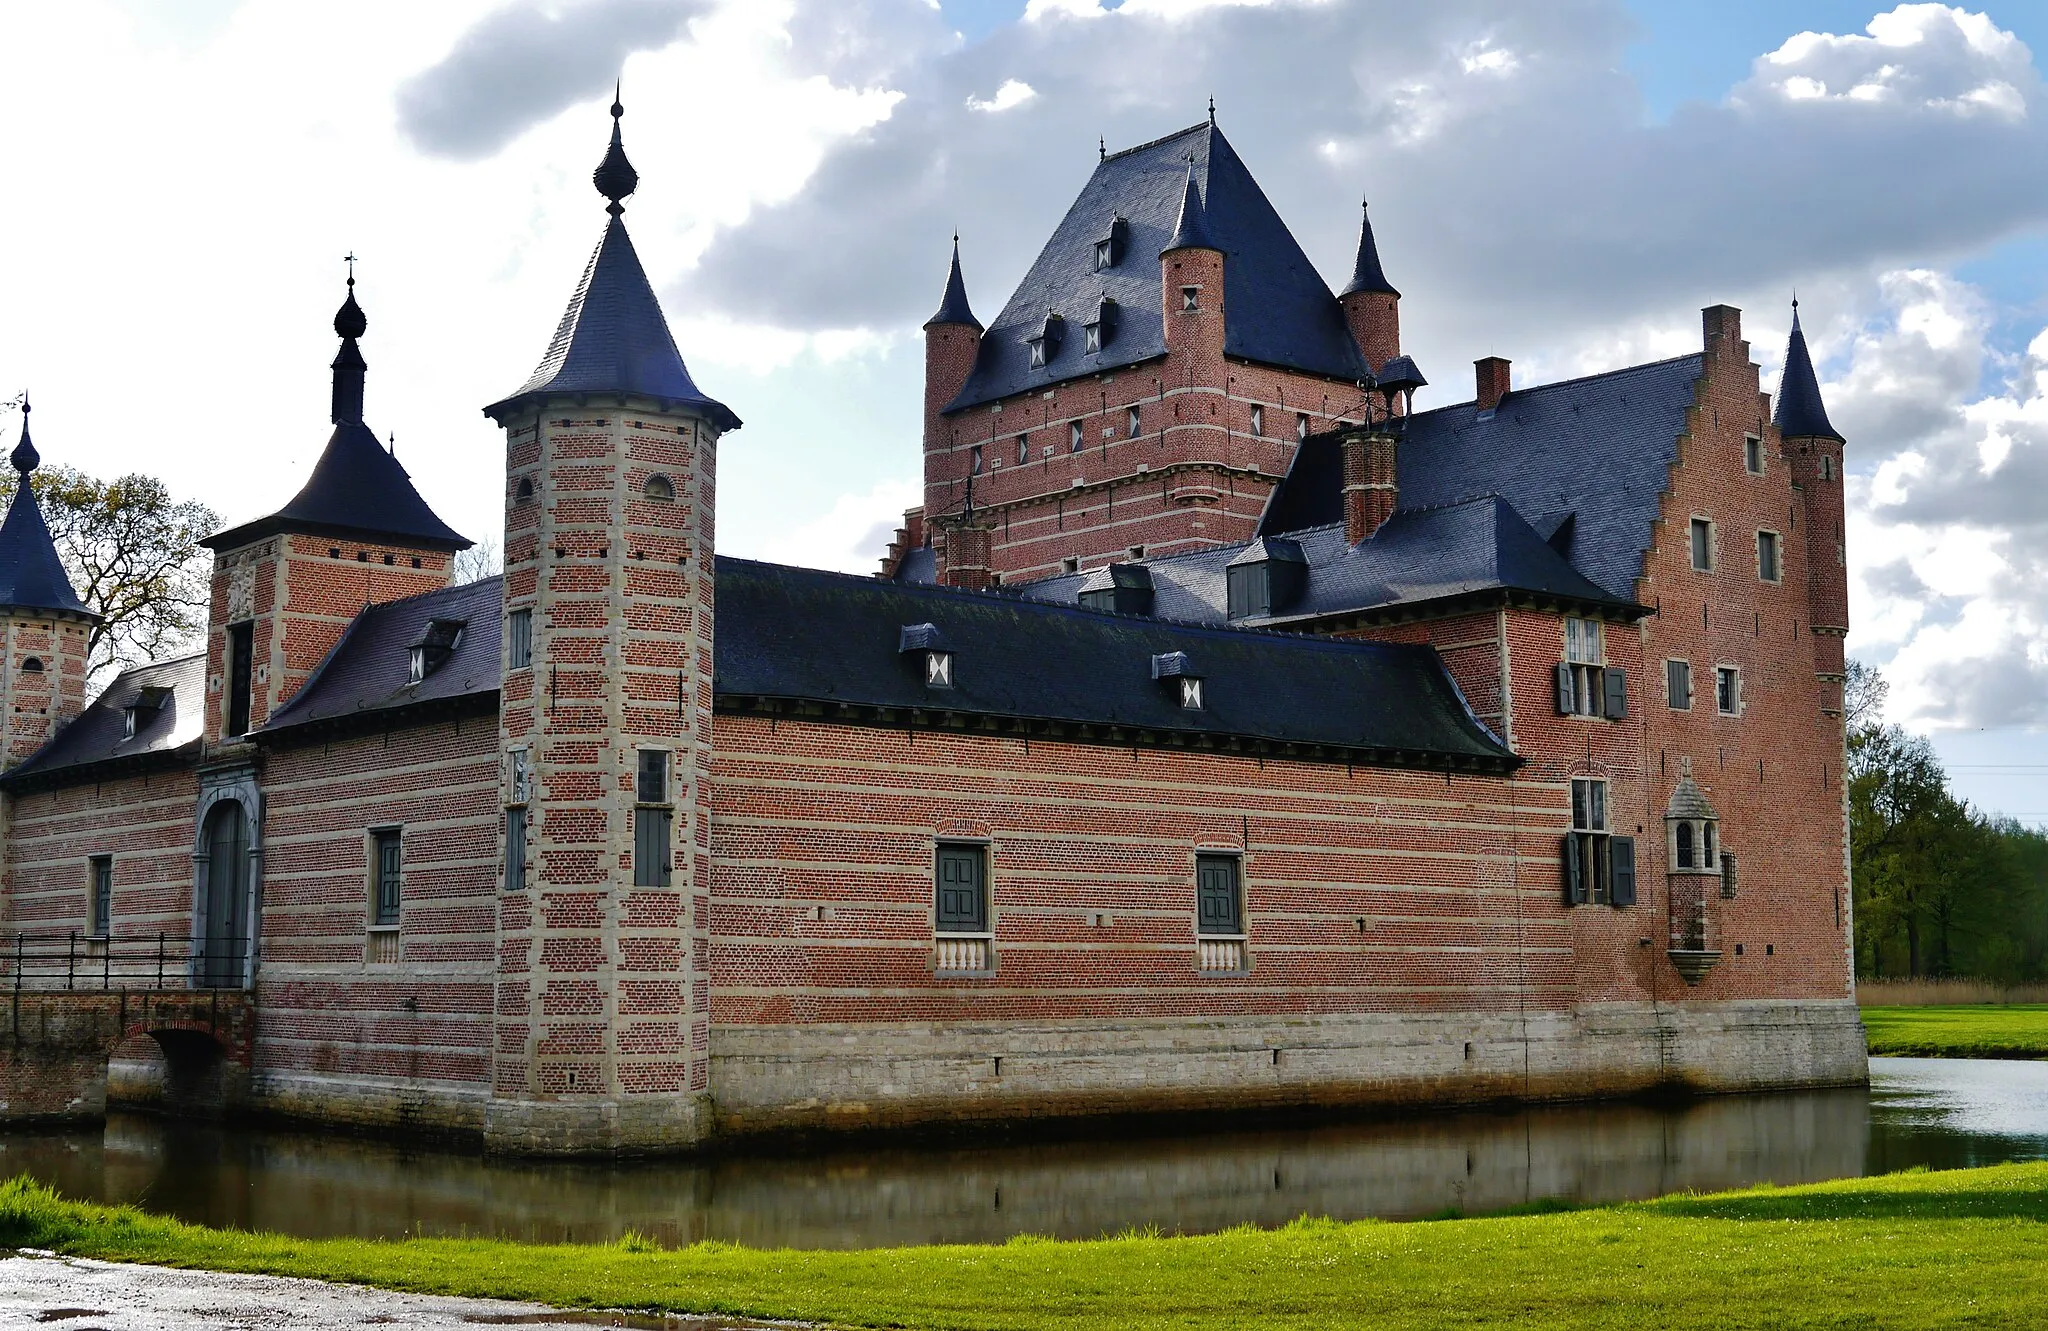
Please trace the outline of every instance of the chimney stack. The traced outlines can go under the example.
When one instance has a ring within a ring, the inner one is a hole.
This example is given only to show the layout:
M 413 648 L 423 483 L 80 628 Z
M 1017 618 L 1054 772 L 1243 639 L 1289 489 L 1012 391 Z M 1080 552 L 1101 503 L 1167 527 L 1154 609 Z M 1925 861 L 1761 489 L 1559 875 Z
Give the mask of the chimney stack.
M 1398 507 L 1397 438 L 1383 430 L 1367 429 L 1351 431 L 1342 436 L 1343 498 L 1347 544 L 1356 545 L 1370 538 Z
M 1494 410 L 1511 389 L 1511 363 L 1508 359 L 1496 356 L 1489 356 L 1475 361 L 1476 395 L 1476 409 L 1482 412 Z

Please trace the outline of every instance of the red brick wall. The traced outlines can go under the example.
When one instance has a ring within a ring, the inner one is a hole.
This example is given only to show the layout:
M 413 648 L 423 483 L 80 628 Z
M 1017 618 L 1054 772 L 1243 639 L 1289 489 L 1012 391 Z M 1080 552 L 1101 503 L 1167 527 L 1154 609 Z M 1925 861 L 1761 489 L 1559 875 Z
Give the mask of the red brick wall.
M 488 1082 L 496 918 L 498 731 L 488 715 L 272 752 L 266 761 L 262 933 L 256 1060 L 257 1073 L 363 1077 L 426 1091 L 438 1085 Z M 371 828 L 399 827 L 403 867 L 401 923 L 389 953 L 370 950 Z M 189 839 L 190 796 L 182 811 Z
M 27 758 L 84 708 L 90 626 L 76 619 L 41 616 L 19 616 L 0 620 L 0 718 L 4 718 L 4 735 L 0 735 L 0 768 L 10 767 Z M 40 670 L 24 669 L 31 658 L 41 666 Z
M 1222 257 L 1208 250 L 1181 250 L 1163 259 L 1168 353 L 1162 358 L 943 415 L 927 414 L 924 513 L 941 531 L 963 509 L 976 446 L 981 449 L 982 471 L 974 476 L 973 499 L 980 523 L 993 529 L 992 570 L 1007 582 L 1058 574 L 1069 557 L 1084 569 L 1126 558 L 1130 547 L 1143 546 L 1148 556 L 1250 540 L 1269 495 L 1293 458 L 1299 415 L 1308 415 L 1313 432 L 1360 415 L 1360 394 L 1353 383 L 1226 358 L 1223 352 Z M 933 334 L 928 343 L 928 386 L 953 351 Z M 1201 286 L 1201 308 L 1192 314 L 1179 310 L 1182 286 Z M 1129 436 L 1128 411 L 1140 412 L 1140 433 Z M 1060 354 L 1078 355 L 1077 329 Z M 1082 426 L 1082 449 L 1072 450 L 1071 429 Z M 1253 432 L 1253 407 L 1260 408 L 1262 430 Z M 1020 435 L 1030 456 L 1017 462 Z
M 453 557 L 445 552 L 287 533 L 215 556 L 209 617 L 207 742 L 219 743 L 225 723 L 228 625 L 253 619 L 253 674 L 250 725 L 255 730 L 300 688 L 364 606 L 401 599 L 447 586 Z
M 1032 1019 L 1103 1016 L 1561 1008 L 1573 1001 L 1570 919 L 1560 902 L 1551 843 L 1564 795 L 1556 782 L 1465 776 L 852 727 L 719 715 L 716 725 L 711 959 L 714 1021 L 722 1023 Z M 989 840 L 997 972 L 983 979 L 934 976 L 933 863 L 935 841 L 952 835 Z M 1243 851 L 1250 974 L 1222 978 L 1197 971 L 1193 873 L 1197 850 Z
M 90 858 L 104 854 L 113 858 L 112 929 L 118 937 L 151 940 L 162 931 L 173 949 L 182 950 L 190 936 L 195 834 L 193 815 L 199 785 L 192 771 L 176 771 L 8 796 L 4 930 L 43 933 L 87 932 L 89 925 Z

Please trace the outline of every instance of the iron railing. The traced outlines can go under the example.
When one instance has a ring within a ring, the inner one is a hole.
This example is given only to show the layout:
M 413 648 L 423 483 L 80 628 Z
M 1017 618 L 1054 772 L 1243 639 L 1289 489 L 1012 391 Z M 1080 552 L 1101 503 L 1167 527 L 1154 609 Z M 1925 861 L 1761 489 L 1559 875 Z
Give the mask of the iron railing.
M 242 938 L 199 940 L 165 934 L 100 936 L 80 933 L 15 932 L 0 952 L 0 976 L 16 990 L 239 990 L 246 986 L 253 940 Z

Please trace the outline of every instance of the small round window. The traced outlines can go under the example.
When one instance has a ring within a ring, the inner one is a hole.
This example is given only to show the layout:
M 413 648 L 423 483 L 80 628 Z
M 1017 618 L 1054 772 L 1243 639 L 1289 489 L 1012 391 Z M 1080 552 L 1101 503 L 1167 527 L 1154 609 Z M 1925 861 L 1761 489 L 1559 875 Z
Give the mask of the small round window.
M 517 485 L 515 493 L 515 502 L 522 503 L 533 501 L 535 491 L 534 483 L 531 478 L 522 478 Z
M 675 487 L 673 482 L 668 476 L 661 474 L 653 474 L 646 480 L 643 491 L 647 499 L 663 502 L 673 502 L 675 498 Z
M 32 673 L 41 673 L 45 670 L 43 663 L 39 658 L 31 656 L 24 660 L 21 667 L 22 671 Z

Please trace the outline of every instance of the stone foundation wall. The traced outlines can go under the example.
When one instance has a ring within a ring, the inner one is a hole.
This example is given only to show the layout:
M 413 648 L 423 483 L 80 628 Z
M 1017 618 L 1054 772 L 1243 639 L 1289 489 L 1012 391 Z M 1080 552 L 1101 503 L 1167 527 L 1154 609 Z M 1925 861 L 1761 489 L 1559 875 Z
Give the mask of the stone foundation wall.
M 1268 1016 L 1175 1020 L 718 1027 L 712 1036 L 713 1088 L 719 1134 L 904 1127 L 956 1122 L 1108 1114 L 1353 1106 L 1376 1107 L 1624 1096 L 1663 1087 L 1725 1093 L 1858 1084 L 1868 1080 L 1863 1031 L 1853 1002 L 1760 1000 L 1709 1005 L 1597 1004 L 1563 1012 Z

